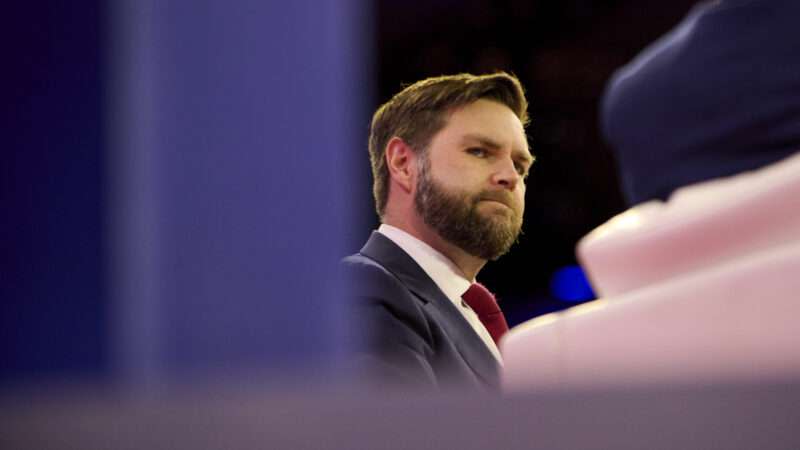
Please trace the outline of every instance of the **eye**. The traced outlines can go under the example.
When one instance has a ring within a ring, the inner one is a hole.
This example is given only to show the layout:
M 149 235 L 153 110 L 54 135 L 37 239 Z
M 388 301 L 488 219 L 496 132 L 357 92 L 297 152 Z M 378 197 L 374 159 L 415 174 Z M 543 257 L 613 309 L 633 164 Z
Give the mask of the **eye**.
M 522 180 L 527 180 L 529 173 L 526 169 L 525 165 L 520 163 L 515 162 L 514 167 L 515 165 L 516 172 L 524 179 Z
M 481 158 L 484 158 L 488 156 L 488 153 L 486 149 L 479 147 L 471 147 L 466 150 L 467 153 L 474 156 Z

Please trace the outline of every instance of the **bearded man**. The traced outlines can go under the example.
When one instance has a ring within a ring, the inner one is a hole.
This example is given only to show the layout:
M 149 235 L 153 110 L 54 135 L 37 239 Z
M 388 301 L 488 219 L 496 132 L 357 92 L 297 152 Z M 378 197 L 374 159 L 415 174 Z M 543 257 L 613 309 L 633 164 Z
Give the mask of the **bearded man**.
M 374 181 L 373 192 L 381 224 L 358 253 L 343 259 L 355 299 L 355 322 L 363 333 L 358 343 L 359 367 L 381 380 L 434 387 L 459 386 L 497 388 L 501 358 L 497 344 L 508 327 L 493 296 L 475 280 L 478 273 L 488 260 L 495 260 L 508 251 L 520 233 L 524 209 L 525 180 L 534 159 L 529 150 L 524 128 L 527 123 L 527 103 L 520 82 L 512 75 L 501 73 L 479 76 L 465 74 L 428 78 L 405 88 L 377 110 L 372 121 L 369 149 Z

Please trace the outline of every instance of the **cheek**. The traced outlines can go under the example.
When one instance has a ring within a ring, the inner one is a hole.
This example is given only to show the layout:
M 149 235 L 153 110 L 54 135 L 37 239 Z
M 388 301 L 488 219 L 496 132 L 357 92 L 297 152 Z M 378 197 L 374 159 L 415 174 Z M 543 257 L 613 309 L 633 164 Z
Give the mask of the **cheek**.
M 522 210 L 524 210 L 525 204 L 525 194 L 526 190 L 524 184 L 523 186 L 516 190 L 515 195 L 516 199 Z
M 450 187 L 460 186 L 464 179 L 459 175 L 465 173 L 464 168 L 449 161 L 441 161 L 443 162 L 438 162 L 429 166 L 429 175 L 441 184 Z

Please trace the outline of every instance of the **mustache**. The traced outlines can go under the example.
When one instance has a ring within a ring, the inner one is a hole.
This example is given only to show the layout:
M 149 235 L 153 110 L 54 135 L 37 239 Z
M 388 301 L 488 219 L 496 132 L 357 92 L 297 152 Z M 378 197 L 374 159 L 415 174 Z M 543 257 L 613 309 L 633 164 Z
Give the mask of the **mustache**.
M 479 193 L 475 198 L 474 203 L 476 204 L 480 201 L 488 200 L 495 201 L 502 203 L 511 208 L 516 210 L 518 206 L 515 201 L 513 195 L 509 192 L 505 190 L 499 191 L 490 191 L 486 190 Z

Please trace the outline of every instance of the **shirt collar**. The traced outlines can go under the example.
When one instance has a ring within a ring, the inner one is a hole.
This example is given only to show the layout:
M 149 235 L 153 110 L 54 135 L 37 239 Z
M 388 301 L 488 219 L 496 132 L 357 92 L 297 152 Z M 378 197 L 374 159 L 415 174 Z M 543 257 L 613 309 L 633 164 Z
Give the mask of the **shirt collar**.
M 461 295 L 468 289 L 472 282 L 466 279 L 454 263 L 448 258 L 424 242 L 399 228 L 385 224 L 381 224 L 377 231 L 391 240 L 414 259 L 417 263 L 431 278 L 434 282 L 450 300 L 457 304 L 461 302 Z

